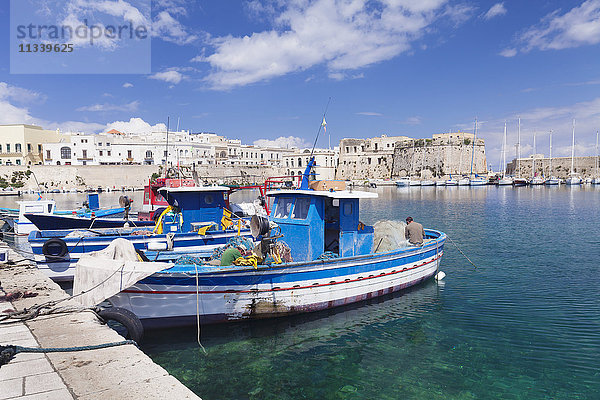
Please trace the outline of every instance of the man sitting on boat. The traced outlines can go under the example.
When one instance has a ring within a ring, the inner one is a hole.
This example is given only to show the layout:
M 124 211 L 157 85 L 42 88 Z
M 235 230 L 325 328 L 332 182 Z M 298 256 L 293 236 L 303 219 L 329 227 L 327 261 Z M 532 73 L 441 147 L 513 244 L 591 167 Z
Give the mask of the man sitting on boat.
M 236 246 L 232 246 L 226 249 L 223 253 L 220 260 L 220 266 L 226 266 L 233 265 L 234 261 L 241 257 L 243 257 L 250 254 L 251 249 L 247 248 L 247 247 L 244 243 L 240 243 L 240 244 Z
M 424 229 L 422 225 L 414 221 L 412 217 L 406 217 L 405 237 L 411 245 L 419 246 L 423 245 L 423 239 L 425 235 Z

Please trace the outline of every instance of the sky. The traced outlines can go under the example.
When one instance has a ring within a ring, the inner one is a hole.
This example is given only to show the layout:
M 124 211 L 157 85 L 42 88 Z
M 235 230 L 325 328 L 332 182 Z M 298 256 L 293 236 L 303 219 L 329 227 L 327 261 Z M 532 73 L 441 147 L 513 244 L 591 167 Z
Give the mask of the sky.
M 212 132 L 250 144 L 306 147 L 312 145 L 326 109 L 327 130 L 319 136 L 318 147 L 336 146 L 340 139 L 401 135 L 422 138 L 437 133 L 461 130 L 473 133 L 475 118 L 478 122 L 478 136 L 485 138 L 488 163 L 496 170 L 501 156 L 505 121 L 507 125 L 507 159 L 514 157 L 519 117 L 521 121 L 521 155 L 533 154 L 533 137 L 536 133 L 538 153 L 549 154 L 549 130 L 553 130 L 553 156 L 570 156 L 573 119 L 576 133 L 575 155 L 596 155 L 596 133 L 600 128 L 600 0 L 572 1 L 542 0 L 487 1 L 451 0 L 316 0 L 216 1 L 154 0 L 149 8 L 149 0 L 14 0 L 32 2 L 31 17 L 43 15 L 59 22 L 105 13 L 115 20 L 145 22 L 151 27 L 149 66 L 144 73 L 122 73 L 119 67 L 136 65 L 144 57 L 108 39 L 91 45 L 75 42 L 74 54 L 81 56 L 95 50 L 105 60 L 118 60 L 111 73 L 56 73 L 45 61 L 35 63 L 40 73 L 13 73 L 10 62 L 15 53 L 9 0 L 0 1 L 0 124 L 37 124 L 45 128 L 96 133 L 113 129 L 143 133 L 153 129 L 163 129 L 169 117 L 171 130 L 188 129 L 194 132 Z

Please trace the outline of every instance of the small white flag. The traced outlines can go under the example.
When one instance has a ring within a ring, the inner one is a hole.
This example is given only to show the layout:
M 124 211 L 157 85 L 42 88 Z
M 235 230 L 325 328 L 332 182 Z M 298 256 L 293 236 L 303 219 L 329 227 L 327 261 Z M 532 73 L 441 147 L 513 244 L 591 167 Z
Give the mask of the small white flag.
M 322 126 L 324 131 L 326 132 L 326 126 L 327 124 L 324 116 L 323 119 L 321 126 Z

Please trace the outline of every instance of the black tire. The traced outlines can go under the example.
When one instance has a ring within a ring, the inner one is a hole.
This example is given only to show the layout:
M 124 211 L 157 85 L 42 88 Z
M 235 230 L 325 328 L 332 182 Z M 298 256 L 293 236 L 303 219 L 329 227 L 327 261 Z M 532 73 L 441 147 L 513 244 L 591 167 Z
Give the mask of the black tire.
M 45 256 L 53 258 L 61 258 L 68 254 L 68 248 L 64 240 L 57 238 L 52 238 L 47 240 L 42 247 L 42 252 Z
M 132 312 L 126 309 L 118 307 L 112 307 L 101 310 L 98 314 L 107 324 L 111 320 L 117 322 L 126 328 L 127 332 L 123 336 L 127 339 L 131 339 L 138 343 L 142 340 L 144 332 L 143 326 L 139 318 Z M 116 331 L 123 334 L 118 330 Z

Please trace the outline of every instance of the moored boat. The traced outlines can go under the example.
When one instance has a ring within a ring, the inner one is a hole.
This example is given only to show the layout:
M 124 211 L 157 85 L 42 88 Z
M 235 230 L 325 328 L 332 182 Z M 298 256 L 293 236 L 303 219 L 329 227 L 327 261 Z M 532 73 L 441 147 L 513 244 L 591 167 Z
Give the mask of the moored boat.
M 397 187 L 406 187 L 410 186 L 410 178 L 406 177 L 402 177 L 395 181 Z
M 130 310 L 147 326 L 185 324 L 197 321 L 203 324 L 281 316 L 331 308 L 368 299 L 404 289 L 433 277 L 438 270 L 446 235 L 436 230 L 425 230 L 425 242 L 421 245 L 415 246 L 397 243 L 388 238 L 383 247 L 384 237 L 376 239 L 379 228 L 362 224 L 359 214 L 359 199 L 377 198 L 377 193 L 339 191 L 280 190 L 267 193 L 274 201 L 273 212 L 267 221 L 257 217 L 253 220 L 254 236 L 261 239 L 260 245 L 255 248 L 255 258 L 266 260 L 271 256 L 272 262 L 254 265 L 210 266 L 200 263 L 185 263 L 172 266 L 161 263 L 162 270 L 155 272 L 121 291 L 119 281 L 108 300 L 112 305 Z M 106 262 L 84 257 L 78 266 L 74 295 L 87 289 L 78 284 L 80 276 Z M 278 244 L 283 241 L 289 246 L 291 258 L 279 257 Z M 389 234 L 389 226 L 383 226 L 380 231 Z M 118 270 L 124 263 L 118 260 L 115 265 Z

